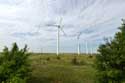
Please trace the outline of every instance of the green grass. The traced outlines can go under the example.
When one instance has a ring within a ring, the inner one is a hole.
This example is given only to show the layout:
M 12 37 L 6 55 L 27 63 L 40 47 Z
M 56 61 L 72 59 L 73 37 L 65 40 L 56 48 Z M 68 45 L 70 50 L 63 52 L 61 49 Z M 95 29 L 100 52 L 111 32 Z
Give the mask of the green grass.
M 75 54 L 64 54 L 60 55 L 59 59 L 55 54 L 35 54 L 30 57 L 31 63 L 32 68 L 31 77 L 29 81 L 29 83 L 94 83 L 95 75 L 95 71 L 93 67 L 94 57 L 91 58 L 91 57 L 83 55 L 79 56 L 75 56 Z M 75 57 L 76 57 L 79 64 L 73 64 L 72 61 L 74 58 Z

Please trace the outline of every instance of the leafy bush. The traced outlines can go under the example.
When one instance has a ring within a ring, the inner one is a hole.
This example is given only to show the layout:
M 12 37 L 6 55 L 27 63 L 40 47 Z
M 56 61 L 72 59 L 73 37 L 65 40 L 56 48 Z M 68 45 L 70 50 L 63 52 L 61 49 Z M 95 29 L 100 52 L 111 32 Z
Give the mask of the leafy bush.
M 93 58 L 93 55 L 91 55 L 87 57 L 92 58 Z
M 77 59 L 77 57 L 74 57 L 72 60 L 72 64 L 76 65 L 80 64 L 79 63 Z
M 9 52 L 9 50 L 6 46 L 4 49 L 1 55 L 0 60 L 0 83 L 25 83 L 29 76 L 29 72 L 30 70 L 28 62 L 28 56 L 31 54 L 27 53 L 27 45 L 24 45 L 26 46 L 22 49 L 19 49 L 16 43 L 14 43 L 12 48 Z
M 117 32 L 114 38 L 115 39 L 110 40 L 106 40 L 106 43 L 101 45 L 100 44 L 99 50 L 98 50 L 100 54 L 98 56 L 97 54 L 96 61 L 96 67 L 98 71 L 97 78 L 98 76 L 98 82 L 101 83 L 123 83 L 123 82 L 125 79 L 125 25 L 124 22 L 120 28 L 119 28 L 120 30 L 121 31 Z
M 26 80 L 22 79 L 19 77 L 16 76 L 7 81 L 7 83 L 26 83 Z
M 79 61 L 81 60 L 77 60 L 79 59 L 75 56 L 72 60 L 71 63 L 74 65 L 80 65 L 78 66 L 83 65 L 85 65 L 87 63 L 83 60 Z
M 45 60 L 50 61 L 50 57 L 46 57 L 48 58 Z
M 76 55 L 72 60 L 72 64 L 75 65 L 79 65 L 80 63 L 77 58 Z
M 57 60 L 61 60 L 61 57 L 59 56 L 57 56 Z

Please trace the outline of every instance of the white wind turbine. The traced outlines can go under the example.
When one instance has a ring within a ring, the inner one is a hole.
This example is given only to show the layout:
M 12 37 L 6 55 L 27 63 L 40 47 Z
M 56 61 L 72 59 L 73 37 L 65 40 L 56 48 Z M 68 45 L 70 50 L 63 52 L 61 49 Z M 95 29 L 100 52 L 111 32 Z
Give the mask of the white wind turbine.
M 91 42 L 91 49 L 90 47 L 91 55 L 93 55 L 93 46 Z
M 86 55 L 89 54 L 88 44 L 88 40 L 86 36 L 83 40 L 84 42 L 84 46 L 85 50 L 84 50 Z
M 62 18 L 60 18 L 59 24 L 47 24 L 47 26 L 53 27 L 57 27 L 57 52 L 56 53 L 58 57 L 60 50 L 60 31 L 62 31 L 64 35 L 66 35 L 63 29 L 62 22 Z
M 92 42 L 89 42 L 93 40 L 88 40 L 88 43 L 86 40 L 86 47 L 87 51 L 86 54 L 88 54 L 92 55 L 93 53 L 93 51 Z
M 88 54 L 88 43 L 86 39 L 85 43 L 86 55 Z
M 80 54 L 80 36 L 82 35 L 81 31 L 79 34 L 78 32 L 77 39 L 77 43 L 78 41 L 77 48 L 77 52 L 79 56 Z
M 68 36 L 70 35 L 67 36 L 72 37 L 77 37 L 77 54 L 80 55 L 81 51 L 80 53 L 81 49 L 80 42 L 80 36 L 81 36 L 83 32 L 78 32 L 80 33 L 73 35 Z M 85 52 L 87 55 L 89 51 L 88 50 L 88 43 L 86 39 L 84 39 L 85 43 Z

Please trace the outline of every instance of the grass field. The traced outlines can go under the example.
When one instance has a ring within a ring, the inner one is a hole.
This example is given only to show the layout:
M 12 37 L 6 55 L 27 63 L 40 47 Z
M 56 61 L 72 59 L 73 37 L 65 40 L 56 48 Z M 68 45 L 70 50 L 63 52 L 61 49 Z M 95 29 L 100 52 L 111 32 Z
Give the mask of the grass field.
M 95 57 L 92 57 L 84 55 L 77 56 L 74 54 L 63 54 L 59 56 L 61 57 L 58 57 L 54 54 L 35 54 L 31 56 L 30 55 L 30 59 L 32 68 L 32 73 L 31 77 L 29 81 L 29 83 L 94 83 L 95 77 L 95 71 L 93 65 L 93 64 Z

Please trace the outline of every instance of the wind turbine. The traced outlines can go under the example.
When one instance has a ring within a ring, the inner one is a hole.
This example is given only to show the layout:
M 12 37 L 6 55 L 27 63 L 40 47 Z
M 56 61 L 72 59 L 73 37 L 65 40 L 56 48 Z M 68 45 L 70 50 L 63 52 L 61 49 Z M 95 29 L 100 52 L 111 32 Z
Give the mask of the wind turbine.
M 88 52 L 88 44 L 87 39 L 85 42 L 86 54 L 87 56 Z
M 91 57 L 93 54 L 93 46 L 91 41 L 90 52 Z
M 78 42 L 77 46 L 77 51 L 79 56 L 80 54 L 80 37 L 82 33 L 80 33 L 82 32 L 78 33 L 77 38 L 77 44 Z
M 60 18 L 59 24 L 47 24 L 47 26 L 56 27 L 57 27 L 57 52 L 56 53 L 58 57 L 60 50 L 60 31 L 62 31 L 64 35 L 66 35 L 63 29 L 62 22 L 62 18 Z

